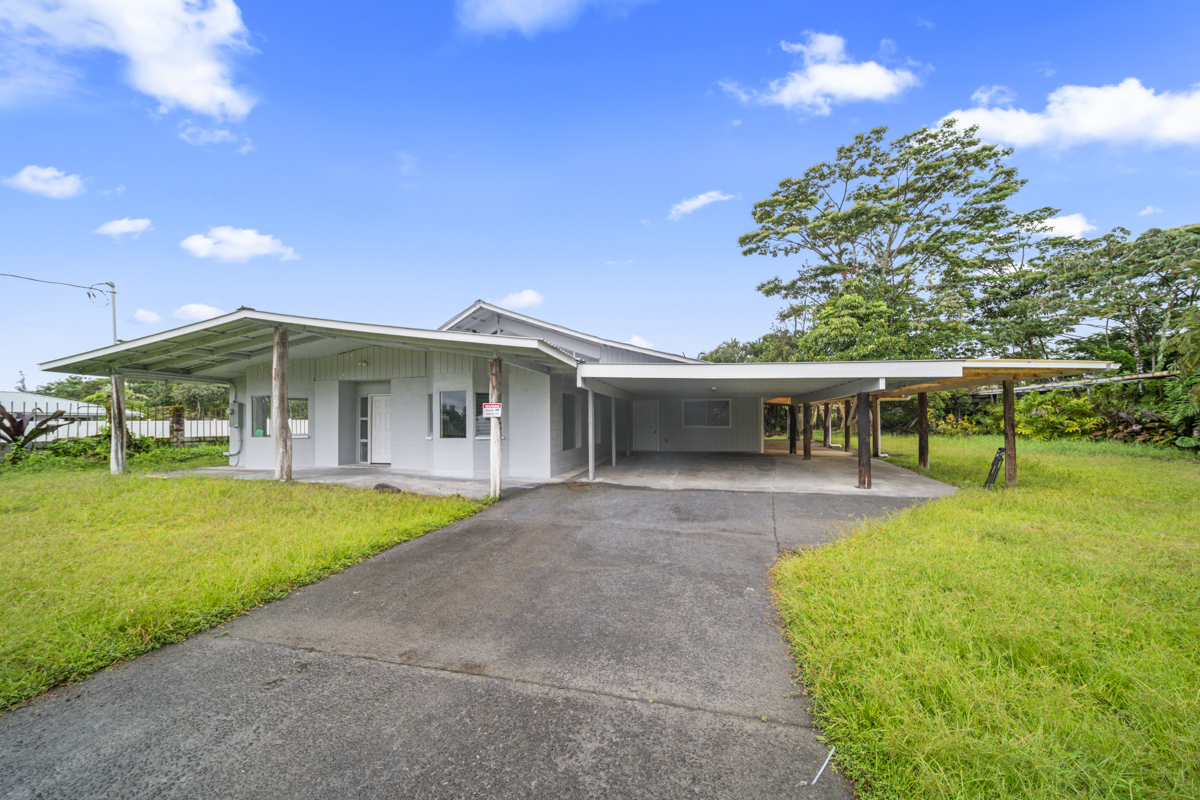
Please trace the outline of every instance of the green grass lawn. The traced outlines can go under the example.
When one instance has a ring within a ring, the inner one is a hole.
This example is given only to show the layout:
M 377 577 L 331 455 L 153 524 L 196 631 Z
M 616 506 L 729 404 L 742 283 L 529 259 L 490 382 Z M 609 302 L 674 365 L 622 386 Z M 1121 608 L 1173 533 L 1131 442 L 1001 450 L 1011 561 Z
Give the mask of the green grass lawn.
M 166 479 L 140 475 L 113 477 L 101 470 L 0 471 L 0 701 L 0 710 L 31 697 L 59 682 L 79 679 L 98 669 L 192 634 L 357 562 L 384 549 L 477 512 L 482 504 L 459 497 L 437 498 L 335 486 L 192 477 Z M 153 463 L 158 469 L 174 465 L 160 457 Z
M 782 556 L 774 572 L 777 605 L 827 741 L 864 798 L 1200 798 L 1200 462 L 1187 455 L 1108 442 L 1018 443 L 1019 490 L 979 490 L 1001 437 L 933 438 L 930 475 L 965 488 L 958 494 L 880 521 L 864 523 L 831 546 Z M 901 466 L 915 466 L 916 439 L 884 435 L 883 447 Z

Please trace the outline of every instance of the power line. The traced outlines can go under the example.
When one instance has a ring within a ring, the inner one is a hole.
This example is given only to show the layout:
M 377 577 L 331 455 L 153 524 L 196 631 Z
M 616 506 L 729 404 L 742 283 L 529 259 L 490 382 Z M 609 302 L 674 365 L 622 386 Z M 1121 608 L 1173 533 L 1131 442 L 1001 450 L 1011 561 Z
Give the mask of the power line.
M 59 285 L 82 289 L 88 292 L 89 297 L 95 297 L 95 293 L 102 293 L 106 295 L 115 294 L 115 290 L 105 289 L 100 287 L 107 284 L 103 282 L 99 282 L 90 286 L 86 286 L 56 281 L 40 279 L 12 274 L 0 273 L 0 277 L 9 277 L 48 284 Z

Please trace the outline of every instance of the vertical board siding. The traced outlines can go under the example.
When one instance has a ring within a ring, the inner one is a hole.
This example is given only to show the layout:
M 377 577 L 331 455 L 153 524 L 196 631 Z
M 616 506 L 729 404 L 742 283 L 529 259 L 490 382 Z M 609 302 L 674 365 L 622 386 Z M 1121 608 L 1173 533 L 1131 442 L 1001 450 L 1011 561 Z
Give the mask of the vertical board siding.
M 289 360 L 289 374 L 294 380 L 311 381 L 348 380 L 358 381 L 421 377 L 426 377 L 425 352 L 382 346 L 370 346 L 353 351 L 325 357 Z M 270 364 L 263 364 L 249 367 L 246 374 L 252 379 L 270 375 Z

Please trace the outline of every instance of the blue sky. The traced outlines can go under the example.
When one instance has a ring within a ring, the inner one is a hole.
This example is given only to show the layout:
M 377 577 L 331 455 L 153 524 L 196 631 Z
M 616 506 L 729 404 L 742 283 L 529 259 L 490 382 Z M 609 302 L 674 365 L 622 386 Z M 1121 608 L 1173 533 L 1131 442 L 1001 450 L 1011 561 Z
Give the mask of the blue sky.
M 861 131 L 883 124 L 899 135 L 956 113 L 981 125 L 986 138 L 1015 145 L 1013 160 L 1029 183 L 1013 205 L 1061 207 L 1062 229 L 1094 236 L 1118 225 L 1137 231 L 1200 221 L 1200 56 L 1195 3 L 1160 2 L 1131 13 L 1128 4 L 942 4 L 557 0 L 451 0 L 410 4 L 132 0 L 3 0 L 0 4 L 0 232 L 4 272 L 78 284 L 117 284 L 119 336 L 128 340 L 238 307 L 415 327 L 436 327 L 478 298 L 523 305 L 522 312 L 607 337 L 692 355 L 731 337 L 754 338 L 768 330 L 777 304 L 753 290 L 761 280 L 790 273 L 799 263 L 741 256 L 735 238 L 752 228 L 751 205 Z M 10 389 L 23 369 L 30 387 L 53 377 L 37 372 L 36 363 L 110 343 L 110 311 L 76 290 L 0 277 L 7 296 L 0 322 L 0 386 Z

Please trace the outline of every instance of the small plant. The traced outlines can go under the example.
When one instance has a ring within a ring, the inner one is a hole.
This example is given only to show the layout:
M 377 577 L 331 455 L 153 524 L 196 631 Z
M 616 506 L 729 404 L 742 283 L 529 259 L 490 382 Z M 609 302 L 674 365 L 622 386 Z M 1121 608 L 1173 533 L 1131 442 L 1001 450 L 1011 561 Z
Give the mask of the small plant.
M 33 441 L 66 425 L 67 421 L 57 424 L 52 424 L 65 413 L 61 408 L 40 421 L 37 421 L 35 412 L 24 412 L 10 413 L 0 404 L 0 441 L 8 444 L 11 448 L 7 459 L 12 463 L 19 463 L 27 454 L 27 448 Z
M 1038 440 L 1048 440 L 1064 438 L 1078 438 L 1091 433 L 1103 424 L 1103 418 L 1088 397 L 1080 398 L 1061 392 L 1056 391 L 1046 394 L 1032 392 L 1021 399 L 1016 405 L 1016 433 Z
M 968 418 L 964 417 L 960 418 L 952 413 L 947 415 L 935 426 L 935 432 L 941 435 L 950 436 L 964 436 L 976 434 L 980 432 L 978 426 Z

